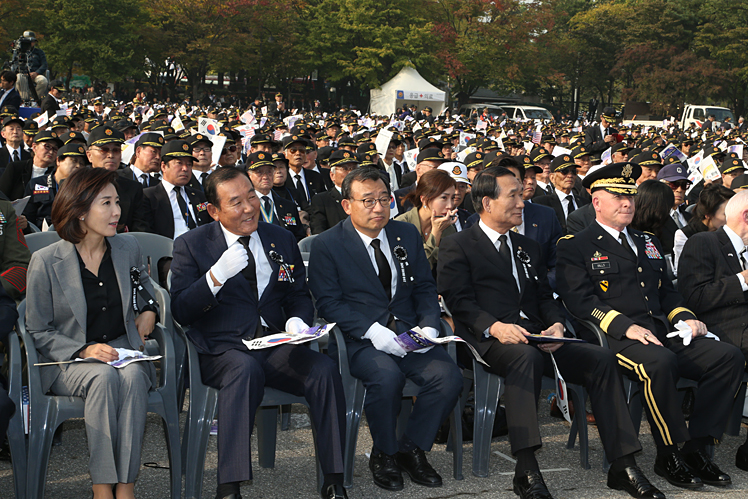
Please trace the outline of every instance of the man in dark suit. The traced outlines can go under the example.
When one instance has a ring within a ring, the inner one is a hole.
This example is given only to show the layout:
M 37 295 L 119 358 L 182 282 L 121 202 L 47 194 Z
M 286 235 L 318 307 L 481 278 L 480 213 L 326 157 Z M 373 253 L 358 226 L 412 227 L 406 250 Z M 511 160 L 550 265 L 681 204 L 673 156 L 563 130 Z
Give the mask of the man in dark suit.
M 312 200 L 310 209 L 311 227 L 312 234 L 319 234 L 349 217 L 341 205 L 343 199 L 341 194 L 342 184 L 347 174 L 359 166 L 359 162 L 355 155 L 348 151 L 337 150 L 330 156 L 330 177 L 334 184 L 333 188 L 316 196 Z
M 121 214 L 117 232 L 147 232 L 149 228 L 145 213 L 145 207 L 143 201 L 143 189 L 140 183 L 128 178 L 118 177 L 116 180 L 120 202 Z M 86 154 L 93 168 L 105 168 L 110 171 L 118 171 L 121 161 L 121 147 L 124 142 L 124 137 L 123 133 L 107 125 L 100 125 L 91 132 L 88 138 L 88 147 Z
M 116 172 L 121 176 L 140 183 L 144 189 L 158 185 L 160 181 L 162 161 L 161 154 L 161 150 L 165 142 L 163 136 L 157 133 L 144 133 L 138 140 L 135 145 L 135 159 L 133 164 L 121 169 Z M 190 179 L 194 178 L 191 166 L 190 168 Z
M 361 379 L 366 389 L 365 408 L 374 445 L 369 462 L 375 484 L 387 490 L 401 490 L 403 486 L 402 470 L 407 472 L 413 482 L 430 487 L 442 486 L 442 479 L 427 461 L 424 451 L 430 450 L 439 427 L 454 407 L 462 385 L 460 370 L 442 348 L 430 348 L 408 353 L 396 340 L 396 336 L 418 325 L 431 337 L 439 336 L 440 314 L 435 284 L 423 248 L 422 239 L 414 225 L 389 220 L 390 188 L 377 168 L 367 167 L 352 171 L 342 184 L 343 206 L 349 218 L 316 237 L 313 242 L 309 267 L 309 282 L 321 318 L 337 323 L 345 337 L 352 376 Z M 405 379 L 411 379 L 421 388 L 401 439 L 396 436 L 396 425 Z M 332 356 L 338 349 L 333 341 L 329 347 Z
M 562 155 L 553 159 L 551 163 L 551 179 L 554 186 L 554 190 L 553 194 L 539 197 L 533 199 L 533 203 L 547 206 L 553 208 L 565 234 L 567 230 L 566 218 L 577 209 L 578 209 L 589 202 L 575 195 L 573 191 L 574 184 L 576 177 L 576 165 L 569 155 Z
M 51 120 L 55 116 L 57 111 L 61 109 L 59 104 L 62 94 L 65 90 L 65 86 L 61 81 L 57 80 L 57 81 L 52 82 L 47 95 L 41 99 L 40 109 L 42 113 L 48 113 Z
M 249 155 L 246 162 L 248 175 L 254 186 L 260 201 L 261 208 L 260 213 L 264 222 L 269 223 L 283 227 L 292 232 L 298 241 L 307 236 L 307 231 L 300 217 L 297 207 L 292 200 L 284 199 L 272 190 L 275 171 L 275 166 L 272 160 L 272 154 L 267 152 L 256 152 Z
M 16 81 L 17 79 L 16 74 L 9 70 L 0 72 L 0 107 L 11 106 L 18 110 L 22 104 L 22 100 L 20 94 L 15 88 Z
M 326 190 L 322 176 L 318 173 L 312 170 L 305 169 L 303 166 L 306 161 L 306 150 L 307 140 L 300 136 L 292 135 L 283 139 L 283 150 L 288 163 L 289 170 L 286 182 L 287 189 L 291 192 L 295 202 L 303 211 L 308 211 L 311 199 L 315 195 Z
M 585 132 L 585 146 L 590 153 L 599 155 L 616 143 L 616 139 L 614 135 L 619 133 L 609 125 L 615 123 L 615 110 L 610 107 L 606 107 L 603 111 L 601 117 L 600 124 L 589 126 Z
M 595 211 L 594 207 L 590 202 L 568 216 L 567 221 L 567 228 L 566 232 L 569 234 L 576 234 L 580 232 L 590 225 L 595 221 Z
M 628 410 L 616 359 L 611 351 L 588 344 L 536 343 L 528 341 L 529 334 L 564 337 L 564 312 L 555 300 L 547 279 L 541 247 L 534 241 L 511 230 L 522 223 L 523 187 L 511 171 L 502 167 L 491 167 L 478 175 L 472 186 L 480 221 L 468 230 L 445 239 L 441 245 L 438 266 L 438 290 L 452 314 L 458 334 L 473 345 L 490 366 L 490 370 L 506 379 L 506 408 L 512 453 L 517 457 L 513 490 L 522 498 L 547 499 L 551 497 L 545 485 L 534 454 L 541 445 L 537 416 L 537 404 L 543 374 L 553 376 L 554 359 L 565 380 L 584 385 L 589 393 L 605 453 L 612 463 L 608 478 L 608 487 L 629 491 L 634 497 L 665 498 L 664 494 L 651 485 L 636 464 L 633 454 L 641 449 Z
M 36 134 L 32 148 L 34 154 L 33 158 L 9 163 L 0 179 L 0 190 L 12 201 L 23 197 L 26 185 L 32 179 L 50 173 L 56 162 L 58 149 L 62 144 L 55 132 L 43 131 Z
M 185 187 L 192 175 L 191 165 L 194 160 L 190 146 L 187 142 L 180 140 L 174 140 L 163 146 L 163 150 L 159 149 L 161 160 L 162 181 L 153 187 L 149 187 L 143 190 L 146 220 L 149 224 L 149 232 L 155 233 L 171 239 L 175 239 L 190 230 L 202 225 L 209 223 L 213 220 L 208 213 L 206 199 L 202 191 Z
M 314 310 L 306 282 L 305 268 L 295 238 L 287 230 L 260 221 L 260 202 L 246 174 L 234 168 L 219 168 L 207 178 L 205 188 L 209 213 L 217 221 L 191 231 L 175 240 L 172 268 L 172 308 L 176 321 L 189 328 L 188 335 L 198 350 L 202 378 L 206 384 L 219 389 L 217 415 L 222 429 L 218 435 L 218 499 L 239 499 L 239 483 L 252 478 L 250 443 L 255 414 L 262 400 L 265 386 L 304 396 L 309 402 L 311 419 L 316 429 L 318 454 L 325 480 L 321 497 L 339 499 L 348 498 L 342 486 L 345 405 L 342 383 L 334 361 L 302 345 L 284 345 L 258 350 L 249 350 L 243 341 L 282 331 L 302 331 L 313 321 Z
M 644 383 L 645 408 L 657 449 L 654 471 L 675 486 L 692 489 L 706 484 L 724 486 L 731 483 L 730 476 L 720 470 L 707 453 L 706 446 L 720 440 L 732 409 L 735 394 L 742 380 L 745 360 L 738 347 L 706 337 L 707 327 L 689 310 L 669 279 L 661 245 L 655 237 L 628 228 L 634 213 L 633 197 L 637 191 L 636 180 L 641 172 L 637 165 L 628 162 L 607 165 L 585 176 L 584 186 L 591 189 L 597 221 L 575 236 L 567 235 L 559 241 L 557 249 L 557 290 L 573 315 L 597 324 L 607 335 L 609 347 L 616 355 L 623 372 L 634 380 Z M 697 381 L 694 408 L 687 427 L 675 385 L 680 376 Z M 681 321 L 688 327 L 680 333 L 669 334 Z
M 23 141 L 23 128 L 24 120 L 16 116 L 10 116 L 2 119 L 2 128 L 0 135 L 4 139 L 4 143 L 0 148 L 0 176 L 10 162 L 15 162 L 26 161 L 31 159 L 31 154 L 25 149 Z
M 748 312 L 748 262 L 745 251 L 748 240 L 748 224 L 745 219 L 748 212 L 748 190 L 741 190 L 728 201 L 725 211 L 727 221 L 724 226 L 716 231 L 709 231 L 696 234 L 687 240 L 678 262 L 679 290 L 686 300 L 686 304 L 704 321 L 710 332 L 716 334 L 721 340 L 740 347 L 744 355 L 748 360 L 748 329 L 745 318 Z M 748 472 L 748 441 L 738 448 L 735 466 Z

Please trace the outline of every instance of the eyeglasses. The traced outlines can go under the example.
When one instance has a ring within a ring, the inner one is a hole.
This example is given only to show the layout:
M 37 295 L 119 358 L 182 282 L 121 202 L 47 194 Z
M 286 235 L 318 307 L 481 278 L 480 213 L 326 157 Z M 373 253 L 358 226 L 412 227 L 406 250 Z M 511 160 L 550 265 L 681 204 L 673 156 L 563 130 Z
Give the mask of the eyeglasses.
M 672 182 L 668 182 L 668 183 L 672 190 L 682 189 L 685 190 L 688 188 L 689 184 L 690 183 L 686 180 L 680 180 L 682 181 Z
M 378 202 L 382 207 L 389 206 L 391 201 L 391 197 L 387 196 L 388 197 L 382 197 L 378 199 L 373 198 L 363 199 L 352 199 L 355 201 L 361 201 L 365 209 L 373 209 Z
M 121 146 L 117 146 L 115 147 L 104 148 L 100 147 L 94 147 L 93 149 L 98 151 L 104 155 L 113 154 L 116 152 L 121 152 Z
M 222 150 L 222 154 L 226 154 L 230 152 L 231 153 L 235 153 L 237 149 L 237 147 L 235 146 L 230 146 Z
M 58 151 L 58 147 L 54 145 L 45 143 L 42 143 L 42 147 L 47 151 L 54 152 Z
M 568 167 L 557 171 L 557 173 L 559 173 L 565 176 L 570 174 L 574 175 L 577 173 L 577 169 L 574 167 Z
M 193 152 L 198 152 L 196 153 L 205 152 L 210 152 L 212 148 L 208 147 L 201 147 L 199 148 L 193 148 Z

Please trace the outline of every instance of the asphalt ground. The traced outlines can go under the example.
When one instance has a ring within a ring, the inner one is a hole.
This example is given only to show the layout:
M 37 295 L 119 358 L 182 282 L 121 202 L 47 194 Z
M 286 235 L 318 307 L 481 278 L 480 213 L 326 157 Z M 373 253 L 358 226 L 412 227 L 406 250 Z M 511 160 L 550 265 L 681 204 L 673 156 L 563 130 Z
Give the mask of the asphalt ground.
M 371 449 L 371 439 L 364 419 L 358 437 L 353 485 L 347 492 L 351 499 L 374 498 L 442 499 L 451 498 L 513 498 L 512 481 L 514 466 L 510 459 L 511 454 L 508 437 L 500 437 L 493 440 L 489 478 L 480 478 L 472 475 L 472 442 L 464 443 L 463 480 L 455 481 L 452 475 L 452 453 L 446 452 L 445 445 L 435 445 L 427 457 L 444 479 L 444 487 L 431 489 L 413 484 L 405 476 L 405 489 L 400 492 L 389 492 L 375 486 L 371 480 L 366 453 Z M 546 482 L 555 499 L 628 498 L 628 494 L 606 488 L 606 475 L 602 470 L 603 452 L 596 428 L 589 427 L 591 469 L 586 470 L 579 467 L 579 447 L 569 450 L 566 446 L 570 424 L 549 416 L 548 392 L 544 392 L 539 404 L 541 431 L 544 445 L 536 454 Z M 319 497 L 315 490 L 315 466 L 312 433 L 306 409 L 302 406 L 293 406 L 289 431 L 278 431 L 275 469 L 259 468 L 254 450 L 256 441 L 253 435 L 253 458 L 254 480 L 243 484 L 241 490 L 244 499 L 312 498 Z M 61 445 L 53 446 L 47 475 L 45 497 L 55 499 L 78 499 L 91 497 L 87 443 L 82 419 L 65 422 Z M 706 486 L 700 491 L 688 491 L 670 485 L 653 472 L 655 450 L 648 424 L 643 420 L 640 433 L 643 451 L 637 455 L 637 461 L 651 481 L 670 498 L 748 498 L 748 473 L 734 467 L 735 451 L 746 440 L 746 425 L 741 428 L 741 437 L 726 437 L 716 450 L 715 461 L 732 477 L 733 485 L 727 488 Z M 142 466 L 135 488 L 136 497 L 146 499 L 169 499 L 169 470 Z M 144 440 L 142 463 L 154 462 L 169 467 L 163 428 L 157 415 L 149 414 Z M 217 456 L 216 437 L 210 437 L 205 465 L 203 497 L 209 499 L 215 497 Z M 14 497 L 11 463 L 0 460 L 0 499 Z M 180 417 L 183 426 L 186 413 Z

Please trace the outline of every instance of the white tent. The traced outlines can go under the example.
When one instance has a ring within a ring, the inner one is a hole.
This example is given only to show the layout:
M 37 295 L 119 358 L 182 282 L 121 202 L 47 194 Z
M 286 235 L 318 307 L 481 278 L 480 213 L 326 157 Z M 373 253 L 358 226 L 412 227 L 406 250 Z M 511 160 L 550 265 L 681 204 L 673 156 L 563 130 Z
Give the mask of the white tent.
M 370 90 L 370 102 L 369 111 L 374 114 L 381 115 L 390 115 L 395 112 L 398 107 L 409 106 L 414 103 L 420 111 L 427 107 L 431 107 L 434 115 L 439 115 L 446 106 L 445 101 L 446 94 L 423 78 L 414 67 L 405 66 L 397 75 L 377 89 Z

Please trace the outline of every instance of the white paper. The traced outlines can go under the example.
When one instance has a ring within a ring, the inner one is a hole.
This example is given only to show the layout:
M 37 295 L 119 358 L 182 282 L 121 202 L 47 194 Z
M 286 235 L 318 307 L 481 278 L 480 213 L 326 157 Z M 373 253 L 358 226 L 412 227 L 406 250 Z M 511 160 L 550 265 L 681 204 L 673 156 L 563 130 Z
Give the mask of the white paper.
M 222 151 L 227 140 L 226 136 L 215 135 L 212 138 L 213 143 L 211 151 L 212 157 L 212 164 L 218 164 Z
M 383 158 L 385 157 L 389 144 L 393 135 L 392 131 L 382 129 L 379 133 L 376 139 L 375 144 L 378 154 Z
M 30 199 L 30 195 L 13 201 L 12 200 L 12 205 L 17 215 L 17 216 L 22 214 Z
M 563 155 L 571 155 L 571 150 L 565 148 L 558 145 L 555 145 L 552 150 L 551 154 L 555 157 Z
M 298 333 L 282 332 L 250 340 L 241 340 L 249 350 L 257 350 L 269 348 L 285 344 L 297 345 L 312 341 L 329 334 L 333 327 L 335 327 L 336 323 L 332 323 L 321 326 L 314 326 Z
M 471 352 L 478 361 L 488 367 L 490 367 L 482 358 L 474 348 L 473 346 L 466 342 L 460 336 L 448 336 L 433 338 L 425 334 L 421 328 L 417 326 L 397 336 L 395 340 L 406 352 L 410 352 L 438 345 L 442 345 L 453 341 L 460 342 L 468 346 Z

